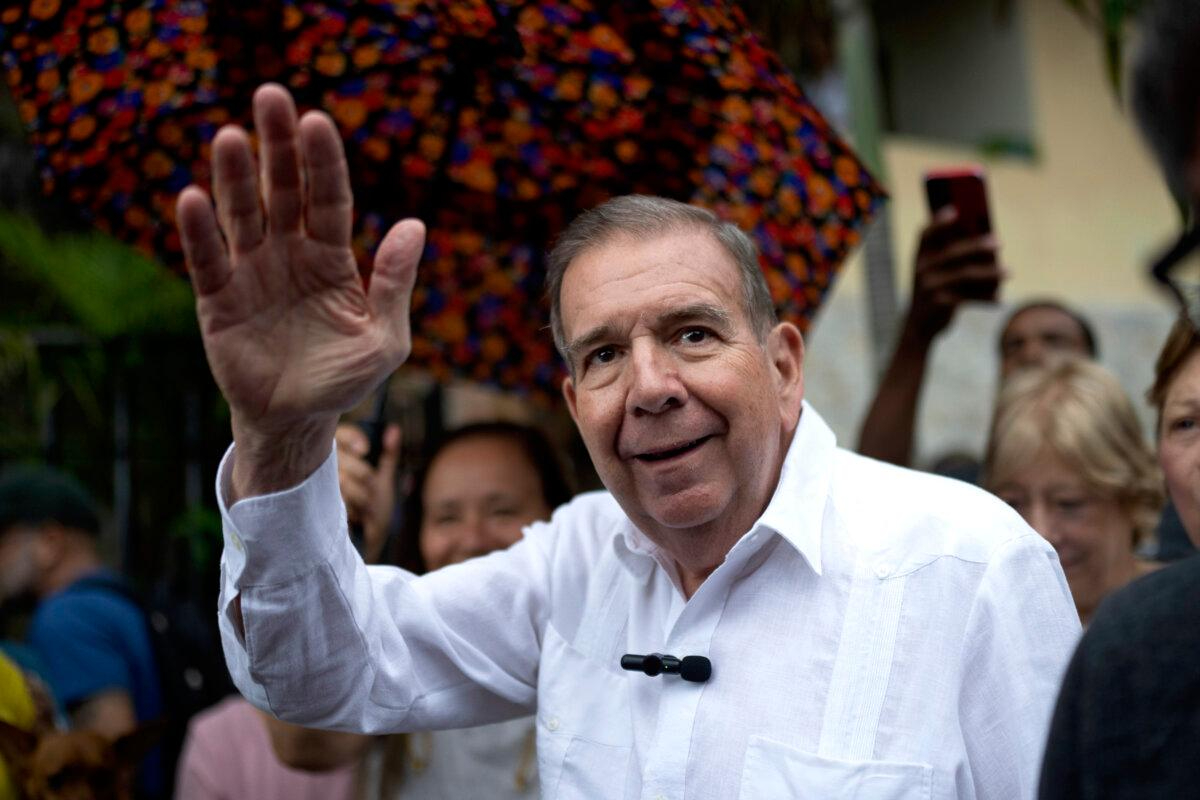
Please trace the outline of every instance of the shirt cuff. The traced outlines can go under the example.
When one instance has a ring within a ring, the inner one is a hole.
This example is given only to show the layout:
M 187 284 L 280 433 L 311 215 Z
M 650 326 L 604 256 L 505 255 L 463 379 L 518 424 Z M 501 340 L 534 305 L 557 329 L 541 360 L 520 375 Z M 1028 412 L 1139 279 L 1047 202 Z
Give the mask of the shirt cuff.
M 238 587 L 283 583 L 303 575 L 329 559 L 331 548 L 340 538 L 347 541 L 348 533 L 346 511 L 340 495 L 335 447 L 331 444 L 331 453 L 316 471 L 295 487 L 282 491 L 243 499 L 227 507 L 235 445 L 230 446 L 218 468 L 216 493 L 223 526 L 226 565 L 229 579 Z

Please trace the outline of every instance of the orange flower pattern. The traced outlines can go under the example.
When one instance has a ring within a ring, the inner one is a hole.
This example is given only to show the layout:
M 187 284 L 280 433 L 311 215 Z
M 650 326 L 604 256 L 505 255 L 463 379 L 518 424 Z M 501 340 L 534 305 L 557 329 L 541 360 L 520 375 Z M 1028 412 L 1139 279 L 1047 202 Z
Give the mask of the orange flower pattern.
M 178 268 L 180 243 L 171 222 L 174 196 L 190 182 L 208 184 L 210 141 L 224 122 L 247 124 L 251 90 L 264 79 L 285 82 L 303 108 L 328 109 L 346 141 L 357 205 L 353 242 L 364 268 L 390 222 L 401 215 L 420 215 L 430 226 L 421 282 L 414 296 L 414 358 L 442 376 L 454 372 L 543 395 L 555 395 L 562 370 L 544 330 L 548 316 L 542 283 L 542 257 L 558 232 L 577 212 L 623 192 L 659 194 L 703 205 L 746 228 L 758 241 L 772 294 L 784 316 L 805 327 L 884 193 L 817 112 L 730 0 L 652 0 L 612 3 L 595 0 L 269 0 L 263 3 L 212 4 L 199 0 L 134 0 L 91 4 L 30 0 L 2 11 L 0 63 L 30 136 L 46 188 L 69 198 L 97 224 Z

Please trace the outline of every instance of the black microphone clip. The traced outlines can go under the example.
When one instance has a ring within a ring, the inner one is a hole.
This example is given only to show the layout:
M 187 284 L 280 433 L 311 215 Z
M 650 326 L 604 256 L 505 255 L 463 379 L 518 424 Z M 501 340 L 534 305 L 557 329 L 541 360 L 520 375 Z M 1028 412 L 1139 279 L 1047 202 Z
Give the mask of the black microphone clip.
M 669 655 L 654 653 L 648 655 L 626 654 L 621 657 L 620 664 L 623 669 L 631 671 L 638 671 L 652 677 L 661 674 L 677 674 L 685 681 L 701 683 L 707 681 L 711 677 L 712 667 L 708 658 L 701 656 L 686 656 L 682 659 Z

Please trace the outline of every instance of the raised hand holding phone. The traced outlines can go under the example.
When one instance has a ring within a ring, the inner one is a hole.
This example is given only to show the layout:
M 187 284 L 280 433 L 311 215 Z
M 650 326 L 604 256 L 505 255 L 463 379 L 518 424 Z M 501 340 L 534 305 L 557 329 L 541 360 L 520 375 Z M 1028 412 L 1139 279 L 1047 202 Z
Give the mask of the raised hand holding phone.
M 958 307 L 967 300 L 996 302 L 1000 285 L 1006 274 L 998 259 L 999 243 L 991 229 L 983 173 L 976 169 L 932 171 L 924 180 L 932 218 L 923 230 L 915 260 L 912 299 L 907 322 L 911 333 L 931 341 L 948 325 Z
M 418 220 L 405 220 L 392 227 L 379 248 L 367 286 L 360 277 L 351 248 L 352 195 L 342 143 L 332 120 L 321 112 L 309 112 L 299 119 L 292 98 L 282 86 L 267 84 L 256 90 L 253 106 L 261 162 L 257 167 L 248 134 L 236 125 L 223 128 L 213 141 L 213 205 L 200 187 L 188 186 L 176 202 L 183 248 L 197 298 L 197 315 L 212 374 L 230 405 L 235 450 L 230 501 L 291 487 L 307 477 L 329 454 L 339 414 L 355 405 L 410 353 L 409 305 L 425 231 Z

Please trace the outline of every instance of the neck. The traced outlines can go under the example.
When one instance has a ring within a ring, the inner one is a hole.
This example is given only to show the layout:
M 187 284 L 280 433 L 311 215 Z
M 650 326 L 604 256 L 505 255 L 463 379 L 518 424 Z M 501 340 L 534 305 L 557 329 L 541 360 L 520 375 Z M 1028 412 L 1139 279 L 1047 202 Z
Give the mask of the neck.
M 708 577 L 723 563 L 729 552 L 763 514 L 770 503 L 778 486 L 783 464 L 795 433 L 793 429 L 781 432 L 778 454 L 773 468 L 764 474 L 762 482 L 753 487 L 751 496 L 735 499 L 730 512 L 708 523 L 681 529 L 674 529 L 652 526 L 655 533 L 651 538 L 672 557 L 679 579 L 681 591 L 686 599 L 690 599 Z
M 1082 623 L 1086 626 L 1102 600 L 1112 592 L 1123 587 L 1132 581 L 1163 565 L 1159 563 L 1141 560 L 1130 550 L 1127 554 L 1123 555 L 1119 564 L 1114 566 L 1109 575 L 1107 583 L 1103 589 L 1103 593 L 1087 606 L 1077 605 L 1077 609 Z

